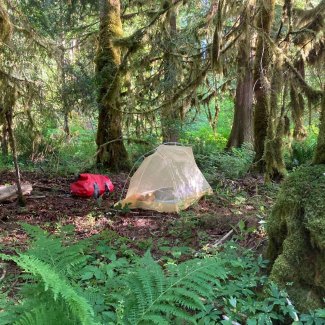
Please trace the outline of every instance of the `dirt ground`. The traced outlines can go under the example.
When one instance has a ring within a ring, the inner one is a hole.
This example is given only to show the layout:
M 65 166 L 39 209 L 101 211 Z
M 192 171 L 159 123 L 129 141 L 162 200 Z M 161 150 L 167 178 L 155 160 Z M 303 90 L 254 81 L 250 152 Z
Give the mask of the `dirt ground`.
M 232 235 L 243 235 L 242 244 L 256 249 L 265 243 L 265 234 L 261 225 L 273 202 L 272 196 L 264 188 L 262 179 L 249 176 L 237 181 L 219 180 L 214 188 L 215 193 L 211 196 L 202 199 L 189 209 L 179 214 L 170 214 L 139 210 L 133 210 L 127 213 L 121 213 L 115 210 L 113 206 L 122 196 L 122 191 L 127 179 L 126 174 L 109 175 L 115 187 L 115 191 L 106 199 L 100 200 L 72 197 L 69 192 L 69 186 L 75 179 L 71 177 L 49 176 L 45 174 L 29 172 L 22 172 L 22 179 L 31 183 L 33 187 L 33 191 L 27 199 L 27 206 L 19 207 L 16 202 L 0 203 L 0 245 L 2 252 L 9 253 L 15 248 L 24 248 L 27 237 L 19 223 L 25 222 L 39 226 L 51 232 L 55 232 L 65 225 L 74 225 L 76 239 L 88 237 L 106 231 L 127 238 L 130 243 L 142 243 L 143 248 L 150 246 L 154 248 L 167 242 L 169 246 L 186 245 L 198 250 L 207 245 L 213 245 L 233 229 Z M 13 184 L 15 177 L 13 172 L 0 172 L 0 185 L 7 184 Z

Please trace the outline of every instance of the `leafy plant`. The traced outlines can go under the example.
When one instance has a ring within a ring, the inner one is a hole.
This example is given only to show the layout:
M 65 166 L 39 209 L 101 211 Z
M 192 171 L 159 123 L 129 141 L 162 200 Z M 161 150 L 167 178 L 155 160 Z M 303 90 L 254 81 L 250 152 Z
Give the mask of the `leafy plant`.
M 182 320 L 189 323 L 196 323 L 195 318 L 190 311 L 199 311 L 205 308 L 204 303 L 205 300 L 211 301 L 214 295 L 214 288 L 220 286 L 220 281 L 226 278 L 226 272 L 221 261 L 215 257 L 211 257 L 206 259 L 195 259 L 176 265 L 169 265 L 166 271 L 152 259 L 151 255 L 147 253 L 137 266 L 128 274 L 122 276 L 115 280 L 115 284 L 112 288 L 116 292 L 111 296 L 115 298 L 112 304 L 116 310 L 122 307 L 123 313 L 117 315 L 112 321 L 120 321 L 124 324 L 148 324 L 152 323 L 159 324 L 169 324 L 176 320 Z
M 16 293 L 18 300 L 13 301 L 6 295 L 4 287 L 0 296 L 0 307 L 7 312 L 0 312 L 0 324 L 40 325 L 47 324 L 124 324 L 176 324 L 180 323 L 193 324 L 230 324 L 234 321 L 247 324 L 323 324 L 325 319 L 325 310 L 316 310 L 306 314 L 300 314 L 294 307 L 285 291 L 279 289 L 274 283 L 270 283 L 263 271 L 267 264 L 261 257 L 256 258 L 252 251 L 243 249 L 231 242 L 212 254 L 200 253 L 196 258 L 177 264 L 176 260 L 163 266 L 155 261 L 149 251 L 141 258 L 128 259 L 120 256 L 122 252 L 109 246 L 97 236 L 91 241 L 82 241 L 78 243 L 69 243 L 69 234 L 72 229 L 66 229 L 58 236 L 50 235 L 36 227 L 23 225 L 33 239 L 28 250 L 12 256 L 2 254 L 0 258 L 5 261 L 14 261 L 24 272 L 20 279 L 25 283 L 21 290 Z M 85 255 L 85 250 L 91 251 L 91 255 Z M 175 246 L 172 251 L 178 251 Z M 238 226 L 243 229 L 243 225 Z

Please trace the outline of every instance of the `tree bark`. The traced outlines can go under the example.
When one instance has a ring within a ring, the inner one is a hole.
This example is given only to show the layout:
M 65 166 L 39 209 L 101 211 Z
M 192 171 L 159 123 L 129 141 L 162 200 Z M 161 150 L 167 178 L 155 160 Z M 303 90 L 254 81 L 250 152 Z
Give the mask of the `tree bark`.
M 176 35 L 177 31 L 177 20 L 176 11 L 173 6 L 167 13 L 166 24 L 166 42 L 164 58 L 165 74 L 165 78 L 164 82 L 165 84 L 166 100 L 169 101 L 173 93 L 171 90 L 177 83 L 177 64 L 175 56 L 170 52 L 173 52 L 173 40 Z M 174 107 L 174 103 L 172 101 L 169 105 L 165 105 L 161 112 L 161 121 L 163 142 L 178 142 L 179 138 L 181 122 L 181 115 L 179 111 Z M 174 0 L 170 0 L 168 5 L 172 5 Z
M 286 91 L 284 91 L 284 97 L 281 109 L 279 106 L 279 97 L 284 83 L 283 76 L 283 63 L 278 57 L 274 63 L 272 80 L 271 84 L 270 105 L 269 118 L 267 131 L 267 135 L 265 141 L 264 156 L 263 158 L 265 162 L 265 179 L 266 181 L 282 179 L 286 173 L 285 163 L 283 157 L 283 138 L 285 134 L 285 97 Z
M 1 145 L 2 156 L 5 158 L 8 156 L 8 133 L 5 123 L 2 127 Z
M 61 41 L 62 49 L 60 57 L 61 81 L 61 86 L 60 93 L 61 91 L 62 110 L 64 118 L 64 122 L 63 127 L 65 133 L 66 139 L 68 142 L 70 140 L 70 136 L 69 117 L 69 110 L 70 112 L 69 104 L 67 98 L 68 98 L 67 85 L 66 71 L 67 67 L 66 58 L 66 52 L 64 48 L 65 45 L 64 36 L 61 36 L 62 40 Z
M 2 42 L 6 42 L 10 37 L 12 29 L 12 28 L 7 11 L 1 1 L 0 4 L 0 39 Z
M 243 28 L 245 28 L 244 37 L 240 40 L 239 44 L 237 60 L 237 69 L 238 75 L 235 100 L 234 117 L 232 128 L 226 148 L 229 149 L 233 147 L 241 147 L 243 143 L 253 143 L 253 112 L 252 108 L 253 100 L 253 75 L 252 71 L 251 48 L 250 40 L 251 38 L 249 26 L 248 27 L 252 2 L 247 7 L 246 11 L 244 14 Z
M 13 109 L 14 105 L 13 104 L 15 101 L 15 94 L 12 94 L 11 98 L 12 98 L 13 103 L 9 103 L 9 104 L 5 113 L 8 130 L 9 140 L 13 156 L 13 159 L 15 168 L 16 180 L 18 199 L 18 203 L 21 207 L 26 205 L 25 197 L 24 199 L 21 183 L 20 169 L 19 168 L 17 153 L 16 148 L 16 144 L 14 136 L 12 127 L 13 117 Z
M 260 12 L 257 19 L 257 27 L 263 31 L 258 34 L 254 72 L 254 81 L 255 87 L 254 89 L 256 102 L 255 106 L 254 121 L 254 145 L 255 153 L 254 164 L 258 172 L 263 173 L 265 172 L 265 162 L 263 158 L 264 152 L 265 141 L 267 133 L 270 105 L 270 98 L 271 88 L 270 83 L 272 52 L 269 44 L 264 38 L 264 34 L 270 34 L 274 15 L 275 0 L 260 0 Z
M 114 38 L 120 38 L 123 34 L 122 25 L 120 15 L 120 0 L 100 0 L 100 22 L 99 41 L 96 62 L 96 66 L 99 85 L 99 90 L 98 101 L 99 111 L 98 126 L 96 142 L 98 147 L 97 160 L 97 164 L 101 165 L 115 171 L 122 170 L 126 170 L 129 166 L 127 152 L 123 143 L 122 128 L 122 114 L 119 103 L 120 95 L 120 89 L 122 76 L 119 68 L 121 63 L 121 51 L 120 47 L 114 44 Z M 121 141 L 112 141 L 117 139 Z
M 299 85 L 294 78 L 291 82 L 290 92 L 291 102 L 292 116 L 294 123 L 294 128 L 293 135 L 294 139 L 301 141 L 305 139 L 307 135 L 306 129 L 304 128 L 303 121 L 305 106 L 304 99 L 302 94 L 299 90 Z M 304 80 L 305 78 L 305 73 L 304 62 L 301 57 L 294 62 L 294 66 L 300 74 Z
M 315 164 L 325 164 L 325 90 L 322 95 L 321 108 L 320 123 L 319 132 L 316 150 L 314 161 Z

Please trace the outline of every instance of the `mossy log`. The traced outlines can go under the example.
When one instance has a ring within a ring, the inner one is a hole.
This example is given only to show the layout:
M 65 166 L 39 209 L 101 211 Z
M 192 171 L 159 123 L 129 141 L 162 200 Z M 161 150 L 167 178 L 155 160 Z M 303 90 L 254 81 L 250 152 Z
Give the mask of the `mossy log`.
M 281 286 L 286 288 L 297 308 L 304 311 L 325 306 L 323 299 L 325 295 L 325 165 L 315 165 L 300 168 L 290 175 L 283 185 L 276 203 L 268 221 L 267 230 L 269 237 L 269 242 L 267 254 L 272 266 L 270 278 Z

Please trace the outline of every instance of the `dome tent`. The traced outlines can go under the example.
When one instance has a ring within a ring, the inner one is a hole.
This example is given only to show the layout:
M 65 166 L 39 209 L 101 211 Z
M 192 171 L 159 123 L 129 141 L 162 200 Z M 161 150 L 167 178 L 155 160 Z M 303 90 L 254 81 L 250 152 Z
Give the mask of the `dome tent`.
M 201 172 L 196 164 L 191 146 L 190 147 L 163 144 L 159 146 L 154 153 L 144 159 L 141 165 L 131 178 L 129 188 L 125 199 L 120 202 L 123 206 L 128 204 L 130 208 L 139 208 L 149 210 L 155 210 L 159 212 L 176 212 L 185 209 L 204 195 L 213 193 L 212 189 Z

